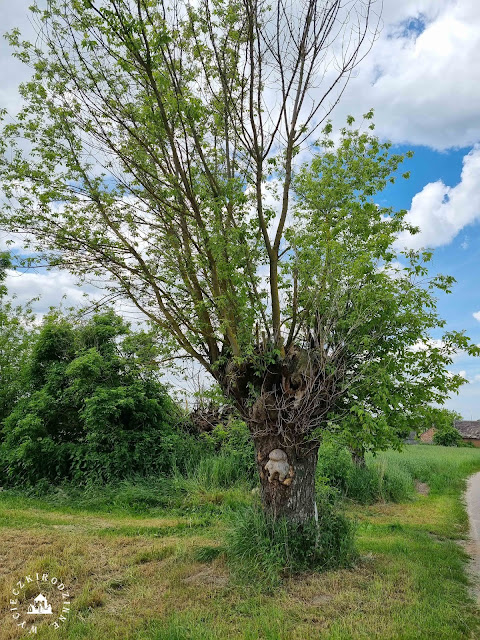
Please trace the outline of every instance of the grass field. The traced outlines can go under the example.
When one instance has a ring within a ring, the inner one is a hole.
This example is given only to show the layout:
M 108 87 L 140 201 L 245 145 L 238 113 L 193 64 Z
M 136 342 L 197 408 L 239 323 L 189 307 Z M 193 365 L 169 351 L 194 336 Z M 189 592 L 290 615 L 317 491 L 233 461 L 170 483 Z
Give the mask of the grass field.
M 394 468 L 424 484 L 423 492 L 400 504 L 378 503 L 366 507 L 347 501 L 346 510 L 357 523 L 358 563 L 351 569 L 305 574 L 287 579 L 273 593 L 234 579 L 223 550 L 226 532 L 237 511 L 254 500 L 249 487 L 238 485 L 226 489 L 194 479 L 161 479 L 136 485 L 126 484 L 100 491 L 60 490 L 41 499 L 12 491 L 0 491 L 0 639 L 29 637 L 15 626 L 9 604 L 12 588 L 23 575 L 47 572 L 62 579 L 71 594 L 71 610 L 59 629 L 39 627 L 37 637 L 76 640 L 203 640 L 237 638 L 253 640 L 381 639 L 386 640 L 450 640 L 478 638 L 478 612 L 469 593 L 466 566 L 467 557 L 458 542 L 467 534 L 467 519 L 461 500 L 465 477 L 480 469 L 480 450 L 411 445 L 402 453 L 387 452 L 373 462 L 384 469 Z M 29 598 L 37 585 L 27 586 Z

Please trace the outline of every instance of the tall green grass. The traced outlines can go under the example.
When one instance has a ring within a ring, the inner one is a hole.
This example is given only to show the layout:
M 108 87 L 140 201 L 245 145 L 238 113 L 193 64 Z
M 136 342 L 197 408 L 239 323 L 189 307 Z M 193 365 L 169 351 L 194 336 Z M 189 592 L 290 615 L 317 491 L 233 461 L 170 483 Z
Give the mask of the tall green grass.
M 18 508 L 56 508 L 63 511 L 83 511 L 152 516 L 170 513 L 181 515 L 190 513 L 204 515 L 230 513 L 252 503 L 251 489 L 257 483 L 251 467 L 245 467 L 245 457 L 237 452 L 214 454 L 210 452 L 193 463 L 187 473 L 176 472 L 168 476 L 138 477 L 106 485 L 90 484 L 80 487 L 70 484 L 55 486 L 42 484 L 34 488 L 7 489 L 1 492 L 3 507 Z M 319 490 L 326 486 L 335 489 L 341 496 L 362 504 L 370 504 L 380 501 L 402 502 L 412 499 L 415 494 L 415 481 L 427 483 L 432 494 L 457 493 L 463 489 L 466 477 L 480 468 L 480 449 L 416 445 L 407 445 L 401 452 L 389 451 L 367 456 L 365 467 L 356 467 L 347 449 L 332 441 L 326 441 L 320 449 L 317 476 Z
M 401 452 L 391 450 L 374 455 L 367 454 L 365 467 L 359 467 L 354 464 L 348 449 L 332 439 L 326 439 L 320 448 L 317 475 L 320 482 L 325 482 L 334 487 L 345 497 L 361 504 L 371 504 L 378 501 L 397 502 L 407 501 L 415 496 L 415 482 L 419 481 L 427 484 L 433 493 L 455 493 L 463 489 L 466 477 L 480 468 L 480 449 L 418 445 L 406 445 Z
M 313 520 L 305 524 L 297 525 L 280 518 L 275 520 L 263 514 L 259 506 L 255 505 L 241 511 L 232 518 L 226 544 L 227 558 L 233 571 L 241 581 L 257 584 L 259 588 L 268 591 L 278 586 L 283 576 L 309 570 L 325 571 L 330 569 L 351 566 L 356 558 L 354 540 L 355 526 L 344 514 L 335 491 L 326 487 L 321 487 L 317 494 L 318 516 L 318 525 Z
M 167 513 L 177 515 L 200 514 L 220 514 L 243 507 L 251 502 L 251 490 L 254 485 L 252 474 L 247 471 L 242 463 L 242 458 L 235 453 L 228 454 L 220 453 L 199 458 L 186 473 L 176 472 L 167 476 L 134 477 L 130 479 L 105 484 L 89 483 L 80 487 L 70 482 L 59 486 L 42 483 L 34 487 L 6 490 L 2 492 L 2 504 L 14 508 L 32 507 L 49 509 L 53 507 L 65 512 L 84 511 L 106 513 L 122 513 L 126 515 L 140 515 L 148 517 Z
M 388 473 L 394 469 L 414 479 L 428 484 L 432 493 L 456 493 L 464 488 L 466 477 L 480 469 L 480 449 L 435 446 L 427 445 L 406 445 L 402 452 L 388 451 L 380 453 L 376 458 L 368 456 L 367 464 L 376 464 L 386 469 Z
M 208 456 L 200 459 L 196 468 L 191 475 L 198 483 L 207 488 L 227 488 L 237 484 L 250 486 L 251 489 L 254 485 L 254 481 L 253 474 L 245 467 L 243 455 L 236 453 L 232 453 L 228 454 L 220 453 L 220 454 Z
M 378 501 L 389 501 L 398 502 L 410 499 L 414 494 L 415 485 L 413 476 L 393 460 L 387 464 L 383 459 L 368 457 L 365 466 L 361 467 L 355 464 L 350 453 L 346 447 L 332 439 L 326 439 L 320 448 L 317 472 L 317 478 L 320 483 L 325 483 L 336 488 L 344 497 L 363 504 L 371 504 Z

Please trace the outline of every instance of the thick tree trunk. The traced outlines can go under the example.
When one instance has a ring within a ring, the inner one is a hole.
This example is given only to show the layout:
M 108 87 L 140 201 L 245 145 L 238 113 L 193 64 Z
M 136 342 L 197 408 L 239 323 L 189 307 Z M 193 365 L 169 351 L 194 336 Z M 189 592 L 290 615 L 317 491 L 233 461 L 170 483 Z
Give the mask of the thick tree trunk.
M 355 450 L 351 450 L 352 455 L 352 459 L 355 465 L 362 468 L 366 467 L 365 454 L 366 453 L 362 450 L 359 451 Z
M 260 492 L 263 507 L 266 514 L 276 519 L 283 517 L 293 523 L 302 524 L 318 518 L 315 494 L 315 474 L 317 462 L 318 446 L 313 445 L 307 450 L 300 452 L 295 448 L 283 446 L 279 438 L 272 436 L 265 437 L 254 437 L 256 456 L 261 488 Z

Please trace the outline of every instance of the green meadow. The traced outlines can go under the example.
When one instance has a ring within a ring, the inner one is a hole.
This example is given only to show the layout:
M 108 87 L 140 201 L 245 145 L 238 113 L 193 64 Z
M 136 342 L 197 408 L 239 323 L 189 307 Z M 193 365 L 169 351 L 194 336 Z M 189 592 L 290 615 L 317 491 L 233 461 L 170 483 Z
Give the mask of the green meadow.
M 358 487 L 338 489 L 340 504 L 355 526 L 356 560 L 346 569 L 281 576 L 278 584 L 243 579 L 229 557 L 229 532 L 234 523 L 258 498 L 250 485 L 237 481 L 229 485 L 216 474 L 165 477 L 96 488 L 65 487 L 33 493 L 9 490 L 0 491 L 0 583 L 2 640 L 31 637 L 17 628 L 8 604 L 14 584 L 23 576 L 45 571 L 62 579 L 71 597 L 70 610 L 58 629 L 39 624 L 37 638 L 67 640 L 212 640 L 238 639 L 255 640 L 394 640 L 462 640 L 477 638 L 479 617 L 468 576 L 468 557 L 462 545 L 469 528 L 462 497 L 467 476 L 480 469 L 480 449 L 409 446 L 401 452 L 387 452 L 367 460 L 367 472 L 375 473 L 379 485 L 377 499 L 364 505 L 348 496 L 359 492 Z M 324 479 L 325 465 L 319 472 L 319 491 Z

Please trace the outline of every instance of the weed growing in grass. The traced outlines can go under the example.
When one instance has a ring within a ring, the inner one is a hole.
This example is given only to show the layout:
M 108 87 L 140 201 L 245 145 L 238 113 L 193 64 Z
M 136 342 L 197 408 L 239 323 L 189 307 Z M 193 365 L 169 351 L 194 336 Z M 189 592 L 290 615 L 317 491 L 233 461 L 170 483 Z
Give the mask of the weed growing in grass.
M 226 554 L 235 575 L 242 581 L 252 581 L 257 587 L 268 591 L 276 587 L 281 581 L 282 576 L 289 575 L 308 570 L 322 571 L 334 568 L 350 566 L 356 557 L 354 546 L 354 527 L 338 507 L 334 491 L 325 486 L 320 488 L 318 499 L 318 527 L 314 521 L 297 526 L 283 519 L 274 520 L 265 516 L 257 506 L 253 506 L 236 514 L 227 537 Z

